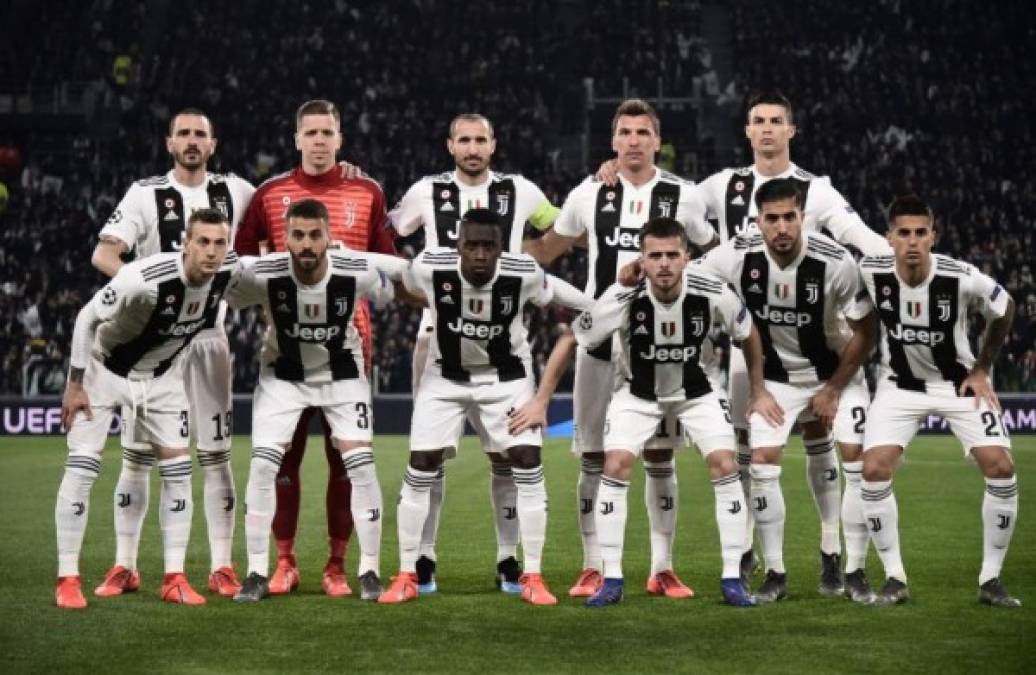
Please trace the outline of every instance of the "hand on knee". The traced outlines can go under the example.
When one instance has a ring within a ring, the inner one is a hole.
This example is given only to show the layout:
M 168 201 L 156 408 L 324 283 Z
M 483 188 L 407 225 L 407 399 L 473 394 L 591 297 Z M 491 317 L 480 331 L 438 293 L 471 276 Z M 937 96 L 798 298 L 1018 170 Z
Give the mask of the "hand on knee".
M 604 467 L 604 475 L 610 478 L 623 481 L 629 481 L 635 457 L 632 452 L 621 450 L 607 452 Z

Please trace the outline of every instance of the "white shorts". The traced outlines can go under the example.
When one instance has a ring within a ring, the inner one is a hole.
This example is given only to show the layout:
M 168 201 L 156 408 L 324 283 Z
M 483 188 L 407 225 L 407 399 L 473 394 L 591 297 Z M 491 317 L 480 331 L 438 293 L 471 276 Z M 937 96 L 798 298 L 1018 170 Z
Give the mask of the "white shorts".
M 1009 450 L 1011 446 L 1009 435 L 1001 415 L 984 404 L 976 408 L 976 399 L 972 397 L 960 397 L 948 394 L 937 394 L 904 390 L 883 379 L 879 384 L 876 394 L 868 410 L 864 447 L 865 451 L 874 447 L 890 445 L 905 448 L 916 434 L 923 419 L 929 415 L 936 414 L 946 419 L 952 432 L 962 444 L 965 456 L 969 456 L 973 448 L 985 446 L 1000 446 Z
M 290 442 L 294 435 L 302 412 L 307 408 L 316 407 L 321 409 L 331 429 L 332 438 L 369 444 L 372 440 L 374 423 L 370 384 L 362 374 L 357 378 L 321 383 L 292 382 L 279 379 L 267 372 L 262 372 L 254 395 L 252 433 L 253 445 L 257 447 L 282 446 Z
M 638 455 L 645 449 L 649 441 L 657 432 L 659 424 L 669 415 L 678 419 L 689 444 L 696 445 L 703 457 L 716 450 L 735 450 L 735 438 L 729 415 L 716 392 L 711 392 L 693 399 L 666 403 L 645 400 L 631 394 L 628 387 L 624 387 L 613 395 L 608 407 L 604 443 L 605 450 L 629 450 Z
M 221 331 L 209 330 L 196 337 L 186 349 L 184 369 L 192 435 L 199 450 L 212 451 L 226 450 L 230 448 L 233 427 L 231 383 L 232 373 L 232 358 L 226 336 Z
M 105 445 L 116 407 L 121 407 L 123 445 L 149 451 L 154 447 L 173 449 L 187 448 L 189 444 L 189 423 L 185 390 L 179 361 L 160 377 L 143 380 L 131 380 L 114 374 L 95 359 L 91 359 L 84 377 L 84 387 L 91 403 L 92 419 L 87 419 L 84 413 L 78 413 L 67 435 L 67 445 L 70 450 L 100 452 Z
M 781 383 L 767 380 L 765 386 L 783 408 L 785 421 L 781 427 L 774 428 L 760 415 L 754 413 L 749 417 L 751 448 L 781 447 L 785 445 L 796 422 L 809 422 L 817 419 L 809 407 L 810 400 L 823 387 L 823 383 L 805 385 Z M 837 443 L 863 445 L 869 398 L 863 374 L 860 370 L 841 393 L 833 428 L 833 438 Z
M 508 432 L 508 412 L 521 406 L 535 396 L 535 385 L 531 375 L 521 379 L 496 383 L 470 383 L 454 382 L 443 377 L 436 368 L 428 368 L 423 375 L 420 387 L 415 396 L 410 438 L 410 451 L 431 451 L 446 448 L 456 450 L 464 430 L 465 416 L 469 417 L 479 433 L 485 452 L 502 453 L 513 447 L 524 445 L 542 447 L 542 430 L 538 428 L 526 430 L 514 436 Z
M 748 430 L 750 426 L 747 417 L 750 394 L 750 385 L 748 372 L 743 350 L 732 343 L 729 350 L 729 371 L 727 393 L 728 391 L 733 426 L 739 430 Z
M 577 348 L 576 361 L 573 394 L 574 429 L 572 447 L 572 453 L 579 455 L 590 452 L 602 452 L 604 446 L 604 428 L 611 396 L 623 383 L 615 368 L 615 354 L 611 361 L 604 361 L 588 354 L 585 349 Z M 680 424 L 675 415 L 670 414 L 657 425 L 656 432 L 646 444 L 645 449 L 677 449 L 683 446 L 683 437 Z

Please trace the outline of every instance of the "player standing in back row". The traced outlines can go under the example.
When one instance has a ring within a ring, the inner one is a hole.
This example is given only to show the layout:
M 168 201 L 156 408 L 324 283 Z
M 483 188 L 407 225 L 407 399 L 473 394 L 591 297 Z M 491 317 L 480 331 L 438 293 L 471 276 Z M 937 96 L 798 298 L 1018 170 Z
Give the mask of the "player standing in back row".
M 187 108 L 171 117 L 166 145 L 174 166 L 167 174 L 138 181 L 132 185 L 102 229 L 91 261 L 98 270 L 112 278 L 123 265 L 122 256 L 131 252 L 138 260 L 158 253 L 180 251 L 187 222 L 193 212 L 205 208 L 217 208 L 229 221 L 231 241 L 255 189 L 237 175 L 211 173 L 206 169 L 217 143 L 210 118 L 199 109 Z M 240 588 L 231 558 L 234 531 L 236 494 L 230 463 L 232 424 L 232 361 L 224 325 L 225 309 L 221 309 L 219 318 L 190 344 L 186 353 L 185 378 L 189 402 L 190 425 L 204 473 L 204 500 L 210 550 L 209 589 L 229 598 Z M 122 467 L 115 490 L 114 514 L 117 548 L 115 564 L 95 591 L 97 596 L 112 596 L 137 590 L 140 584 L 137 556 L 143 522 L 148 508 L 150 472 L 155 460 L 148 444 L 135 444 L 124 432 Z M 124 419 L 123 430 L 133 428 L 133 419 Z
M 457 248 L 461 216 L 472 208 L 490 208 L 501 221 L 503 251 L 520 253 L 526 222 L 538 229 L 549 227 L 559 212 L 535 184 L 520 175 L 498 173 L 490 169 L 490 162 L 497 146 L 492 123 L 482 115 L 467 112 L 451 120 L 446 146 L 455 163 L 455 170 L 422 178 L 411 186 L 388 216 L 399 236 L 409 236 L 423 227 L 426 249 Z M 516 514 L 516 490 L 508 461 L 493 462 L 490 491 L 497 536 L 497 583 L 504 592 L 519 593 L 521 572 L 516 551 L 520 536 Z M 419 589 L 422 594 L 437 591 L 435 546 L 444 494 L 445 463 L 431 486 L 429 512 L 422 536 L 421 551 L 417 563 Z M 430 310 L 424 311 L 417 337 L 413 357 L 413 393 L 418 390 L 434 329 Z M 483 440 L 485 435 L 473 418 L 472 423 Z
M 336 154 L 342 145 L 341 120 L 337 107 L 328 100 L 311 100 L 299 107 L 296 113 L 295 144 L 300 153 L 300 167 L 268 180 L 259 187 L 235 240 L 235 250 L 241 255 L 257 255 L 262 251 L 285 251 L 286 214 L 291 204 L 309 198 L 319 199 L 329 211 L 332 247 L 389 254 L 396 254 L 390 230 L 386 227 L 385 197 L 379 185 L 368 177 L 347 178 L 336 168 Z M 323 414 L 314 409 L 302 415 L 291 445 L 284 457 L 277 480 L 277 512 L 272 525 L 279 552 L 277 565 L 269 584 L 271 594 L 287 593 L 298 588 L 299 574 L 295 553 L 295 539 L 301 495 L 299 470 L 305 450 L 311 416 Z M 344 556 L 353 528 L 350 504 L 350 484 L 332 439 L 330 426 L 324 421 L 325 453 L 329 468 L 326 503 L 330 555 L 323 571 L 322 587 L 330 597 L 351 595 L 344 569 Z M 354 319 L 362 341 L 365 369 L 369 372 L 371 365 L 371 325 L 367 303 L 362 299 L 357 305 Z
M 612 149 L 616 152 L 617 182 L 613 187 L 597 180 L 587 180 L 570 192 L 554 227 L 539 240 L 525 242 L 525 249 L 543 265 L 548 265 L 573 246 L 584 233 L 588 236 L 589 252 L 586 294 L 597 299 L 616 279 L 618 268 L 640 257 L 640 230 L 650 218 L 671 217 L 683 225 L 689 241 L 704 250 L 712 247 L 717 237 L 700 216 L 705 208 L 698 203 L 693 184 L 658 169 L 653 161 L 660 146 L 660 122 L 654 109 L 644 101 L 633 99 L 619 105 L 612 121 Z M 577 349 L 574 388 L 575 431 L 572 451 L 580 455 L 581 469 L 576 489 L 584 557 L 582 571 L 568 593 L 573 597 L 588 597 L 600 589 L 602 560 L 596 532 L 594 507 L 604 465 L 604 436 L 605 416 L 611 392 L 616 388 L 616 374 L 610 342 L 591 350 Z M 649 516 L 652 568 L 648 591 L 674 598 L 690 598 L 694 593 L 679 580 L 672 568 L 672 548 L 677 516 L 678 492 L 673 457 L 673 448 L 681 442 L 674 417 L 664 420 L 660 433 L 648 443 L 642 455 L 646 472 L 645 502 Z
M 985 493 L 981 509 L 983 529 L 983 559 L 978 581 L 980 602 L 1003 607 L 1021 607 L 1021 602 L 1007 593 L 999 578 L 1017 520 L 1018 490 L 1008 434 L 988 373 L 1009 331 L 1015 311 L 1014 302 L 1004 288 L 969 264 L 932 252 L 937 232 L 934 216 L 929 206 L 915 195 L 897 198 L 889 208 L 888 239 L 893 249 L 893 256 L 867 256 L 860 263 L 863 281 L 881 320 L 881 367 L 877 391 L 867 415 L 862 486 L 863 511 L 887 578 L 877 600 L 878 604 L 898 604 L 908 600 L 907 579 L 900 552 L 897 503 L 892 488 L 892 476 L 922 420 L 933 414 L 943 417 L 985 477 Z M 972 354 L 968 339 L 970 311 L 976 311 L 988 321 L 978 359 Z

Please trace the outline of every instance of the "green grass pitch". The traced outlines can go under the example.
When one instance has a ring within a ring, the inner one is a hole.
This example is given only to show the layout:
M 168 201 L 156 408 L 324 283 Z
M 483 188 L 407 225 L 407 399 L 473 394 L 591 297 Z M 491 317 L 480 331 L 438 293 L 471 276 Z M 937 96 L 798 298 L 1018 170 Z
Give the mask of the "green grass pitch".
M 1036 492 L 1036 436 L 1014 438 L 1023 508 L 1004 573 L 1005 585 L 1026 603 L 1021 610 L 997 610 L 976 604 L 976 578 L 981 556 L 981 476 L 963 458 L 957 442 L 949 436 L 920 438 L 911 447 L 896 482 L 904 554 L 914 600 L 902 607 L 873 609 L 817 594 L 819 524 L 806 485 L 801 444 L 796 440 L 789 449 L 783 480 L 788 512 L 786 555 L 790 598 L 775 605 L 749 610 L 721 606 L 718 586 L 719 558 L 710 487 L 700 458 L 685 451 L 678 458 L 681 499 L 676 555 L 676 570 L 698 593 L 692 601 L 671 601 L 645 595 L 648 547 L 640 469 L 634 477 L 626 545 L 627 598 L 620 606 L 591 611 L 564 595 L 581 564 L 574 487 L 578 465 L 562 440 L 550 440 L 544 454 L 551 506 L 544 572 L 561 605 L 554 608 L 531 607 L 495 591 L 492 580 L 495 546 L 488 500 L 488 464 L 472 439 L 466 439 L 459 459 L 449 464 L 439 550 L 439 594 L 402 606 L 383 607 L 353 599 L 330 600 L 320 593 L 320 574 L 325 555 L 324 494 L 326 467 L 313 439 L 304 467 L 299 552 L 302 581 L 300 593 L 245 607 L 214 596 L 203 609 L 165 605 L 156 598 L 162 570 L 155 501 L 158 491 L 156 474 L 141 551 L 142 591 L 122 598 L 89 598 L 90 608 L 80 612 L 61 611 L 52 606 L 55 559 L 53 508 L 65 453 L 63 438 L 4 438 L 0 443 L 0 561 L 0 656 L 4 672 L 431 672 L 725 672 L 729 673 L 916 672 L 1036 672 L 1036 521 L 1027 507 Z M 114 556 L 112 491 L 120 460 L 113 441 L 94 491 L 82 562 L 85 588 L 94 588 Z M 386 582 L 397 566 L 394 508 L 406 455 L 406 437 L 378 437 L 375 450 L 386 503 L 381 571 Z M 188 576 L 201 591 L 209 568 L 199 470 L 195 472 L 195 524 L 188 559 Z M 242 503 L 248 464 L 248 438 L 238 437 L 234 445 L 234 467 Z M 240 509 L 234 560 L 244 566 L 244 535 Z M 873 551 L 868 569 L 873 580 L 881 576 Z M 355 579 L 355 540 L 349 555 L 350 581 Z

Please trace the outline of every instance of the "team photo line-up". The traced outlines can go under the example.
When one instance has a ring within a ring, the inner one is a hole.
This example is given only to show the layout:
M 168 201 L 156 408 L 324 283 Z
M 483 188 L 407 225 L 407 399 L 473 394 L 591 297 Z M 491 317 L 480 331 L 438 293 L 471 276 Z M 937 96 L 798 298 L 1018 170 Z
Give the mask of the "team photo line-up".
M 217 143 L 212 122 L 201 109 L 185 109 L 172 117 L 165 143 L 174 165 L 166 174 L 135 181 L 101 230 L 92 263 L 111 280 L 86 303 L 76 319 L 62 413 L 69 451 L 55 506 L 58 566 L 55 602 L 61 608 L 86 608 L 79 566 L 91 495 L 113 414 L 122 408 L 122 467 L 115 488 L 116 559 L 93 594 L 112 597 L 140 589 L 137 556 L 154 464 L 160 476 L 159 515 L 165 571 L 159 597 L 169 603 L 205 605 L 184 574 L 193 510 L 191 445 L 202 468 L 212 593 L 246 604 L 298 589 L 300 575 L 295 554 L 300 465 L 311 420 L 318 416 L 325 437 L 329 550 L 321 587 L 331 597 L 353 595 L 343 562 L 353 531 L 360 549 L 355 581 L 360 599 L 395 605 L 437 592 L 436 549 L 447 462 L 469 422 L 488 458 L 497 544 L 496 587 L 534 605 L 556 605 L 541 570 L 548 511 L 541 451 L 548 404 L 562 376 L 575 362 L 573 451 L 580 463 L 576 494 L 584 563 L 568 593 L 594 608 L 620 603 L 625 593 L 622 562 L 631 472 L 638 456 L 644 465 L 651 557 L 646 593 L 681 600 L 695 595 L 672 569 L 678 493 L 673 452 L 687 444 L 702 456 L 714 490 L 722 598 L 730 606 L 749 607 L 786 598 L 788 583 L 783 557 L 785 506 L 780 483 L 783 448 L 797 422 L 805 445 L 808 482 L 820 521 L 819 594 L 888 606 L 909 600 L 892 475 L 924 418 L 940 414 L 985 478 L 978 601 L 998 607 L 1020 607 L 999 580 L 1018 511 L 1017 480 L 990 368 L 1010 329 L 1015 304 L 1003 287 L 971 265 L 933 252 L 940 227 L 928 203 L 913 194 L 896 198 L 888 208 L 885 237 L 870 229 L 829 182 L 792 164 L 793 105 L 777 91 L 751 98 L 744 127 L 755 160 L 749 167 L 725 169 L 697 184 L 656 168 L 660 121 L 651 105 L 637 98 L 620 103 L 610 125 L 612 158 L 570 192 L 559 209 L 529 179 L 489 169 L 496 146 L 492 122 L 473 112 L 452 119 L 445 142 L 456 169 L 419 179 L 390 211 L 379 185 L 354 166 L 336 159 L 343 142 L 339 111 L 329 100 L 306 101 L 295 113 L 299 166 L 254 188 L 238 176 L 207 171 Z M 391 302 L 424 308 L 413 358 L 413 418 L 397 511 L 399 572 L 383 585 L 380 564 L 384 501 L 376 471 L 371 386 L 371 315 Z M 224 325 L 227 310 L 261 306 L 267 325 L 253 407 L 250 468 L 244 495 L 247 574 L 240 580 L 231 557 L 238 497 L 231 469 L 231 357 Z M 524 319 L 527 303 L 561 306 L 571 316 L 536 383 Z M 588 248 L 587 281 L 583 291 L 543 269 L 576 246 Z M 423 230 L 425 248 L 411 261 L 397 255 L 393 239 Z M 885 581 L 873 591 L 864 572 L 870 542 L 882 563 Z M 869 391 L 861 366 L 879 349 L 875 392 Z M 977 314 L 986 324 L 976 357 L 967 337 Z M 754 591 L 748 584 L 757 569 L 764 577 Z M 271 532 L 278 554 L 271 574 Z

